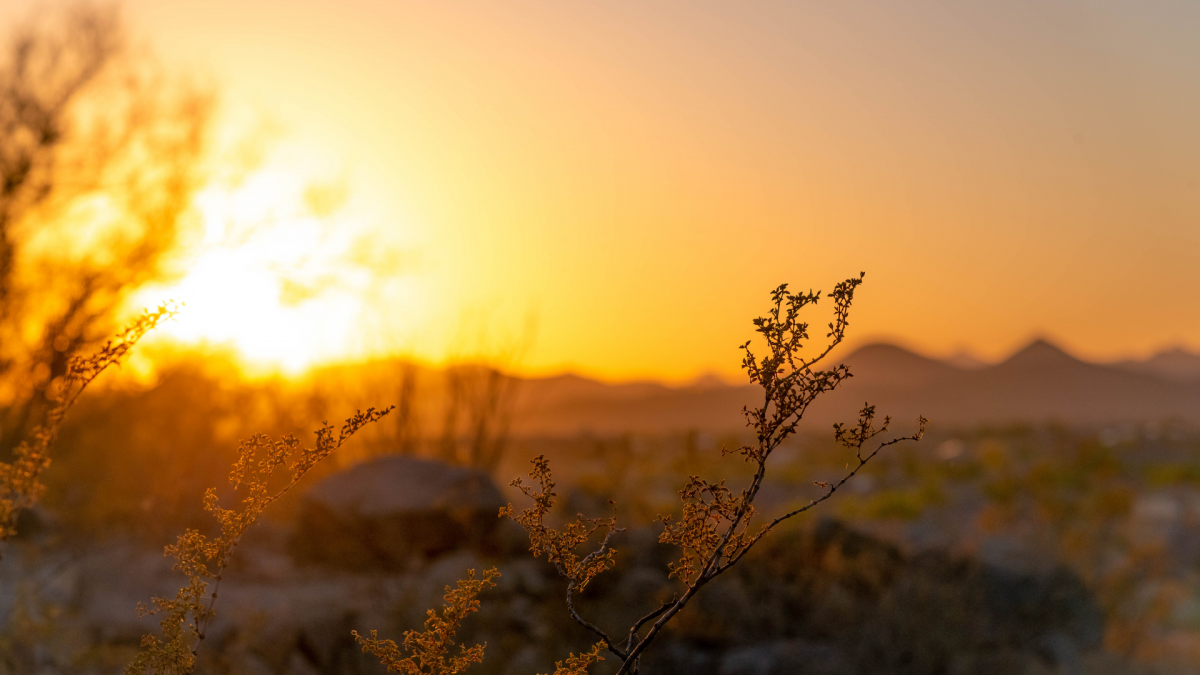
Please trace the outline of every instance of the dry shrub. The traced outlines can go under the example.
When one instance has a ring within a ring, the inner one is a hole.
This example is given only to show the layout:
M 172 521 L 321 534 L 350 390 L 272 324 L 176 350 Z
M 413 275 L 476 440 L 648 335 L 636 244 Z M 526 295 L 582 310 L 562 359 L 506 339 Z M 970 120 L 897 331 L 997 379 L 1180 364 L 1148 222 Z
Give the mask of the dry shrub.
M 167 674 L 190 673 L 194 667 L 196 652 L 213 617 L 222 576 L 229 564 L 231 556 L 247 529 L 257 521 L 267 507 L 290 490 L 318 463 L 343 445 L 361 428 L 377 421 L 389 412 L 390 408 L 381 411 L 370 409 L 357 413 L 346 421 L 335 436 L 333 425 L 326 424 L 316 431 L 316 443 L 312 448 L 303 447 L 295 436 L 286 436 L 276 441 L 262 435 L 255 435 L 241 444 L 229 480 L 234 489 L 243 491 L 239 509 L 221 508 L 215 489 L 209 489 L 204 498 L 205 508 L 217 521 L 221 533 L 212 539 L 196 530 L 187 530 L 165 553 L 176 560 L 173 568 L 188 577 L 188 585 L 180 589 L 175 598 L 154 598 L 152 607 L 138 606 L 139 614 L 163 614 L 160 624 L 162 638 L 147 634 L 141 642 L 142 651 L 126 669 L 128 675 L 147 673 Z M 282 480 L 282 486 L 271 487 Z
M 500 517 L 509 517 L 525 527 L 534 557 L 544 555 L 567 582 L 566 603 L 571 618 L 601 639 L 591 650 L 558 663 L 557 675 L 581 675 L 606 650 L 621 662 L 618 674 L 637 673 L 642 653 L 702 588 L 735 565 L 772 529 L 828 499 L 885 448 L 907 440 L 921 440 L 927 420 L 920 418 L 917 433 L 872 443 L 890 427 L 890 417 L 877 426 L 875 408 L 865 404 L 855 425 L 834 425 L 835 440 L 853 455 L 844 476 L 835 483 L 816 482 L 825 492 L 806 505 L 754 526 L 755 500 L 766 478 L 768 458 L 793 434 L 811 403 L 852 376 L 847 365 L 838 365 L 823 371 L 816 367 L 844 339 L 854 294 L 864 275 L 838 283 L 827 297 L 819 292 L 791 294 L 783 284 L 772 292 L 772 305 L 767 314 L 753 322 L 768 351 L 757 358 L 749 341 L 741 346 L 745 353 L 742 365 L 752 383 L 762 386 L 763 404 L 742 410 L 757 442 L 721 454 L 736 454 L 755 468 L 749 486 L 737 492 L 724 483 L 691 475 L 679 493 L 684 506 L 679 516 L 660 516 L 663 529 L 658 541 L 679 548 L 679 558 L 668 564 L 670 575 L 681 583 L 678 594 L 634 623 L 621 641 L 579 614 L 574 599 L 597 576 L 615 565 L 611 538 L 621 531 L 614 518 L 591 518 L 581 514 L 558 530 L 545 522 L 555 503 L 554 480 L 544 455 L 533 459 L 530 475 L 537 486 L 528 486 L 519 478 L 511 483 L 533 502 L 520 512 L 510 505 L 500 510 Z M 809 337 L 809 323 L 800 320 L 801 311 L 824 297 L 833 298 L 835 312 L 822 350 L 808 359 L 800 353 Z M 597 531 L 604 532 L 598 548 L 582 552 Z M 370 646 L 380 644 L 373 631 Z M 391 651 L 376 652 L 391 657 Z
M 424 631 L 411 630 L 404 633 L 403 649 L 391 640 L 378 640 L 377 631 L 372 630 L 367 638 L 352 630 L 352 635 L 365 652 L 372 653 L 389 671 L 409 675 L 455 675 L 464 671 L 473 663 L 482 663 L 486 644 L 479 644 L 469 648 L 462 644 L 459 656 L 447 656 L 454 644 L 453 637 L 462 621 L 479 608 L 478 594 L 484 589 L 496 585 L 492 580 L 501 575 L 494 567 L 486 571 L 481 579 L 475 579 L 475 571 L 469 569 L 467 579 L 458 581 L 457 588 L 446 587 L 445 605 L 440 614 L 430 609 Z
M 45 488 L 40 476 L 51 464 L 51 451 L 66 414 L 74 405 L 85 389 L 103 372 L 111 366 L 119 363 L 145 334 L 175 313 L 174 305 L 164 305 L 152 312 L 148 311 L 90 356 L 69 358 L 65 374 L 48 389 L 47 398 L 53 405 L 46 414 L 43 422 L 34 428 L 31 434 L 16 447 L 11 462 L 0 462 L 0 541 L 15 536 L 17 518 L 22 511 L 34 505 L 40 498 Z
M 544 553 L 568 582 L 567 607 L 574 620 L 600 638 L 603 646 L 622 663 L 618 673 L 637 673 L 641 654 L 701 589 L 740 561 L 750 549 L 775 527 L 828 499 L 883 449 L 905 440 L 920 440 L 927 420 L 920 418 L 916 434 L 884 440 L 871 448 L 865 447 L 889 428 L 890 417 L 875 427 L 875 407 L 865 404 L 855 425 L 835 425 L 834 436 L 839 443 L 854 454 L 845 474 L 837 483 L 816 482 L 825 492 L 808 504 L 754 527 L 754 501 L 765 481 L 769 456 L 794 433 L 807 409 L 817 397 L 832 390 L 852 375 L 845 364 L 823 371 L 815 368 L 844 338 L 854 292 L 864 279 L 862 275 L 837 284 L 829 296 L 834 301 L 834 319 L 830 324 L 825 348 L 809 359 L 800 353 L 809 336 L 809 324 L 800 320 L 800 311 L 824 297 L 818 292 L 791 294 L 783 284 L 772 292 L 773 304 L 766 316 L 753 320 L 756 330 L 767 345 L 766 356 L 755 356 L 749 342 L 745 343 L 743 365 L 751 382 L 763 387 L 763 404 L 742 410 L 757 442 L 723 454 L 737 454 L 756 469 L 748 487 L 736 492 L 727 487 L 724 480 L 714 482 L 692 475 L 679 493 L 683 504 L 681 515 L 659 517 L 664 529 L 658 540 L 681 550 L 678 559 L 669 564 L 670 575 L 682 583 L 677 595 L 634 623 L 621 641 L 579 615 L 574 604 L 574 593 L 582 590 L 590 580 L 613 565 L 613 553 L 608 541 L 618 530 L 614 519 L 590 519 L 581 515 L 560 532 L 544 525 L 544 519 L 554 505 L 553 481 L 545 458 L 535 458 L 531 475 L 540 483 L 540 491 L 531 490 L 518 480 L 512 483 L 533 500 L 533 506 L 518 513 L 510 506 L 500 512 L 526 527 L 534 554 Z M 598 528 L 606 531 L 599 547 L 581 557 L 576 553 Z

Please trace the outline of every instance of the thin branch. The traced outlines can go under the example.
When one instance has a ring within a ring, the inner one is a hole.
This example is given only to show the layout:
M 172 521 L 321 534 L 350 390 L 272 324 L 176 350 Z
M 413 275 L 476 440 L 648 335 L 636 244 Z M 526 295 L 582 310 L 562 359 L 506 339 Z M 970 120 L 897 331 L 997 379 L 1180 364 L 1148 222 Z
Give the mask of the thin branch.
M 623 660 L 626 659 L 626 654 L 616 647 L 608 634 L 598 627 L 582 618 L 573 605 L 573 596 L 577 580 L 572 577 L 568 584 L 566 604 L 572 616 L 577 623 L 594 633 L 603 640 L 608 650 Z M 615 532 L 624 531 L 622 527 L 608 530 L 600 547 L 586 556 L 580 561 L 580 565 L 585 569 L 596 556 L 603 556 L 608 548 L 610 538 Z
M 126 675 L 143 675 L 149 672 L 191 672 L 200 645 L 215 614 L 214 609 L 223 575 L 229 565 L 232 555 L 248 528 L 256 522 L 266 508 L 295 486 L 315 465 L 338 449 L 361 428 L 377 421 L 391 411 L 391 407 L 380 411 L 370 408 L 349 418 L 335 437 L 334 427 L 326 423 L 316 433 L 316 444 L 311 448 L 302 447 L 299 440 L 289 435 L 276 442 L 259 433 L 241 443 L 229 480 L 235 491 L 242 487 L 246 492 L 239 509 L 221 508 L 215 489 L 209 488 L 204 499 L 204 507 L 219 523 L 220 535 L 211 539 L 195 530 L 188 529 L 165 552 L 176 559 L 173 568 L 188 577 L 188 585 L 180 590 L 174 599 L 153 598 L 153 608 L 138 604 L 139 615 L 166 614 L 160 623 L 163 639 L 151 635 L 143 636 L 142 649 L 126 668 Z M 279 491 L 268 491 L 269 482 L 280 468 L 290 471 L 290 479 Z M 214 583 L 212 593 L 206 593 L 210 580 Z
M 916 434 L 883 442 L 865 456 L 862 445 L 888 429 L 889 417 L 878 430 L 874 426 L 875 407 L 866 404 L 855 427 L 834 426 L 836 440 L 853 452 L 858 464 L 835 484 L 816 483 L 829 489 L 805 506 L 776 518 L 751 535 L 748 528 L 755 515 L 754 503 L 764 483 L 769 456 L 793 435 L 811 403 L 820 395 L 833 390 L 852 375 L 845 364 L 821 372 L 812 369 L 843 341 L 855 290 L 862 282 L 863 274 L 838 284 L 828 296 L 835 300 L 835 319 L 829 324 L 828 343 L 820 353 L 808 360 L 797 357 L 810 325 L 797 319 L 801 310 L 824 296 L 811 292 L 790 295 L 785 284 L 772 291 L 773 306 L 753 323 L 768 346 L 768 354 L 760 359 L 751 352 L 749 341 L 743 344 L 743 366 L 752 381 L 764 388 L 761 407 L 741 409 L 758 442 L 735 451 L 757 465 L 749 485 L 738 495 L 728 489 L 723 481 L 712 483 L 694 475 L 679 493 L 685 506 L 678 522 L 667 516 L 660 517 L 665 528 L 658 541 L 675 545 L 683 550 L 678 562 L 670 565 L 670 574 L 679 578 L 686 590 L 640 619 L 629 630 L 624 651 L 615 648 L 607 633 L 580 617 L 573 604 L 574 591 L 612 563 L 608 542 L 614 528 L 612 524 L 600 548 L 577 562 L 573 552 L 602 522 L 581 516 L 562 533 L 545 526 L 543 518 L 553 504 L 553 483 L 545 457 L 535 458 L 533 476 L 541 482 L 540 493 L 516 481 L 512 484 L 535 502 L 517 517 L 511 505 L 501 511 L 526 526 L 535 556 L 543 552 L 568 581 L 567 606 L 574 620 L 603 639 L 609 650 L 623 660 L 616 675 L 637 674 L 641 655 L 657 636 L 703 587 L 742 559 L 752 547 L 779 524 L 824 502 L 885 448 L 905 440 L 920 440 L 927 420 L 920 418 L 920 429 Z M 597 566 L 593 560 L 604 560 L 604 566 Z M 645 636 L 639 633 L 649 623 Z
M 648 614 L 640 619 L 631 627 L 626 645 L 627 651 L 633 648 L 633 643 L 638 631 L 645 623 L 656 618 L 666 611 L 679 600 L 676 595 L 671 601 L 663 603 L 660 608 Z
M 908 440 L 920 441 L 926 421 L 921 417 L 921 430 L 912 436 L 894 438 L 881 444 L 865 458 L 860 458 L 859 464 L 837 483 L 830 486 L 827 492 L 816 500 L 812 500 L 809 504 L 778 517 L 765 527 L 737 556 L 721 567 L 720 572 L 724 571 L 735 564 L 764 536 L 785 520 L 800 514 L 813 508 L 833 495 L 835 491 L 856 475 L 867 463 L 886 447 Z

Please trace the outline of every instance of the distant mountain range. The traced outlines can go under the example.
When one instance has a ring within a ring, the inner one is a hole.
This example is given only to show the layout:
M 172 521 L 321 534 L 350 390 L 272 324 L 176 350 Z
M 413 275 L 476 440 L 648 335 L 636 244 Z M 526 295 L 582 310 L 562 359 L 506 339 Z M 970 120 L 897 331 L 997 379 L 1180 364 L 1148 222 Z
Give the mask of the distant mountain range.
M 879 415 L 891 415 L 904 430 L 921 413 L 943 429 L 983 425 L 1056 422 L 1075 427 L 1093 427 L 1153 421 L 1176 421 L 1191 425 L 1200 424 L 1200 355 L 1175 348 L 1145 360 L 1104 364 L 1081 361 L 1045 340 L 1036 340 L 1000 363 L 989 365 L 961 354 L 945 361 L 928 358 L 891 344 L 869 344 L 839 359 L 833 354 L 827 367 L 843 361 L 850 366 L 854 377 L 813 405 L 804 419 L 809 428 L 827 428 L 835 421 L 852 421 L 865 401 L 877 406 Z M 696 430 L 723 432 L 743 427 L 742 406 L 755 404 L 762 395 L 757 387 L 729 385 L 710 380 L 679 388 L 648 382 L 611 385 L 572 375 L 525 380 L 519 395 L 513 429 L 519 435 L 571 435 L 586 432 L 602 434 Z
M 1160 352 L 1143 361 L 1126 360 L 1115 363 L 1114 366 L 1132 372 L 1140 373 L 1178 382 L 1200 382 L 1200 354 L 1196 354 L 1177 347 Z

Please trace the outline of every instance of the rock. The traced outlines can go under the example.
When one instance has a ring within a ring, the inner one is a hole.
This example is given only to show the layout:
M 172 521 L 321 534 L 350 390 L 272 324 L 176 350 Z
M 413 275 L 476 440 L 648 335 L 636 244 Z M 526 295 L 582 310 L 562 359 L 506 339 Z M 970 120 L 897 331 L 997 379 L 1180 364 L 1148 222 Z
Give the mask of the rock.
M 412 561 L 434 557 L 458 549 L 487 547 L 498 522 L 497 512 L 505 502 L 486 472 L 408 456 L 391 456 L 364 463 L 324 479 L 304 495 L 298 527 L 290 539 L 289 550 L 297 561 L 357 571 L 402 569 Z

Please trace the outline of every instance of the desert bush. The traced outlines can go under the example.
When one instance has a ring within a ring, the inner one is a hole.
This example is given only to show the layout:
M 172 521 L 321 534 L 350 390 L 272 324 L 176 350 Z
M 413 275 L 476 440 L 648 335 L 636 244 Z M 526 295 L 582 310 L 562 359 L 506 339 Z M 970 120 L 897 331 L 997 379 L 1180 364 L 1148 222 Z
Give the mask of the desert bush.
M 214 538 L 189 528 L 165 553 L 175 559 L 174 569 L 186 576 L 189 582 L 172 598 L 154 598 L 152 607 L 138 605 L 139 614 L 163 614 L 160 624 L 162 638 L 147 634 L 141 642 L 142 651 L 126 669 L 127 675 L 147 673 L 192 673 L 197 650 L 213 617 L 221 580 L 233 553 L 248 528 L 257 522 L 264 510 L 294 487 L 313 467 L 343 445 L 361 428 L 377 421 L 390 412 L 390 408 L 380 411 L 369 409 L 346 420 L 335 436 L 333 425 L 325 424 L 315 432 L 316 442 L 312 448 L 303 447 L 295 436 L 286 436 L 276 441 L 261 435 L 252 436 L 241 444 L 229 480 L 234 490 L 242 489 L 240 508 L 222 509 L 216 490 L 211 488 L 204 496 L 204 507 L 217 521 L 219 532 Z
M 146 333 L 174 314 L 174 306 L 162 305 L 155 311 L 145 313 L 124 330 L 93 354 L 87 357 L 73 356 L 68 360 L 65 373 L 54 381 L 47 390 L 46 399 L 52 404 L 41 423 L 32 430 L 30 437 L 21 441 L 13 451 L 13 459 L 9 462 L 0 462 L 0 541 L 16 535 L 17 520 L 22 511 L 35 505 L 46 488 L 40 478 L 51 462 L 51 452 L 65 416 L 88 386 L 102 373 L 110 367 L 120 362 Z
M 295 408 L 307 407 L 309 413 L 318 417 L 334 407 L 384 399 L 395 401 L 394 419 L 371 430 L 351 453 L 342 454 L 337 464 L 342 467 L 379 455 L 398 454 L 432 456 L 448 463 L 494 471 L 505 456 L 511 440 L 511 428 L 521 380 L 512 374 L 517 363 L 505 353 L 484 353 L 473 358 L 452 361 L 437 369 L 405 358 L 382 359 L 365 364 L 339 364 L 315 369 L 291 386 L 293 395 L 305 390 L 308 400 Z
M 485 645 L 480 644 L 469 648 L 463 645 L 458 656 L 446 656 L 454 645 L 453 638 L 460 624 L 470 614 L 479 610 L 478 594 L 484 589 L 496 585 L 492 580 L 500 574 L 494 567 L 486 571 L 481 579 L 475 579 L 475 571 L 469 569 L 467 579 L 458 581 L 457 588 L 446 587 L 445 605 L 440 614 L 430 609 L 424 631 L 407 631 L 404 636 L 403 649 L 391 640 L 380 640 L 376 631 L 371 631 L 369 637 L 352 632 L 355 640 L 387 667 L 388 671 L 414 675 L 429 673 L 433 675 L 453 675 L 463 672 L 473 663 L 482 663 Z
M 202 179 L 200 156 L 204 148 L 212 101 L 210 95 L 178 80 L 167 82 L 151 60 L 134 57 L 123 38 L 119 17 L 111 7 L 82 3 L 37 14 L 13 27 L 6 53 L 0 55 L 0 452 L 8 453 L 37 428 L 47 426 L 47 417 L 56 407 L 54 385 L 66 375 L 71 355 L 94 348 L 117 327 L 113 321 L 134 289 L 170 274 L 169 257 L 187 228 L 190 200 Z
M 256 432 L 277 436 L 305 433 L 316 415 L 294 422 L 282 412 L 294 405 L 277 381 L 244 382 L 234 363 L 211 357 L 202 360 L 196 356 L 173 360 L 144 349 L 141 357 L 153 359 L 155 381 L 151 387 L 127 377 L 109 379 L 79 402 L 63 426 L 55 454 L 55 470 L 45 476 L 47 488 L 42 504 L 53 512 L 60 531 L 76 541 L 96 541 L 116 537 L 128 537 L 156 545 L 189 527 L 198 529 L 209 521 L 199 498 L 209 486 L 223 484 L 236 454 L 237 441 Z
M 503 371 L 498 364 L 461 364 L 448 367 L 444 373 L 446 387 L 442 433 L 439 449 L 440 457 L 448 462 L 492 470 L 499 464 L 508 443 L 513 407 L 518 381 Z
M 767 534 L 786 521 L 827 500 L 884 449 L 906 440 L 920 440 L 927 420 L 920 418 L 916 434 L 875 441 L 889 427 L 890 417 L 877 426 L 875 407 L 865 404 L 855 425 L 834 425 L 834 439 L 852 454 L 845 473 L 836 483 L 816 482 L 824 493 L 808 503 L 754 527 L 754 502 L 765 481 L 769 457 L 795 433 L 808 407 L 821 395 L 832 390 L 852 375 L 844 364 L 823 371 L 816 368 L 844 338 L 855 291 L 864 278 L 861 274 L 836 285 L 832 293 L 789 293 L 785 284 L 773 290 L 769 313 L 753 322 L 767 349 L 763 357 L 756 356 L 749 341 L 743 345 L 743 365 L 751 382 L 763 388 L 763 404 L 742 410 L 757 442 L 731 450 L 722 449 L 721 455 L 738 455 L 755 469 L 748 487 L 736 492 L 722 480 L 713 482 L 692 474 L 679 493 L 683 506 L 680 516 L 662 516 L 659 542 L 679 549 L 678 557 L 668 564 L 669 575 L 679 582 L 678 592 L 616 637 L 580 615 L 575 602 L 592 580 L 615 565 L 616 550 L 610 544 L 620 531 L 615 517 L 587 517 L 581 514 L 558 529 L 547 523 L 557 497 L 549 463 L 542 455 L 532 460 L 531 486 L 519 478 L 511 483 L 533 502 L 520 512 L 510 504 L 499 513 L 523 525 L 529 537 L 531 553 L 536 557 L 544 555 L 566 582 L 566 606 L 571 619 L 600 639 L 590 650 L 559 663 L 556 675 L 582 674 L 605 651 L 619 661 L 618 675 L 637 672 L 644 651 L 700 590 L 736 565 Z M 801 311 L 824 297 L 833 298 L 834 314 L 823 350 L 806 359 L 801 351 L 809 337 L 809 324 L 800 319 Z M 374 631 L 369 639 L 358 638 L 392 670 L 396 670 L 394 642 L 383 649 Z M 597 548 L 583 552 L 596 535 L 601 537 Z M 460 672 L 459 670 L 405 670 L 404 672 Z M 470 655 L 482 658 L 482 648 Z

